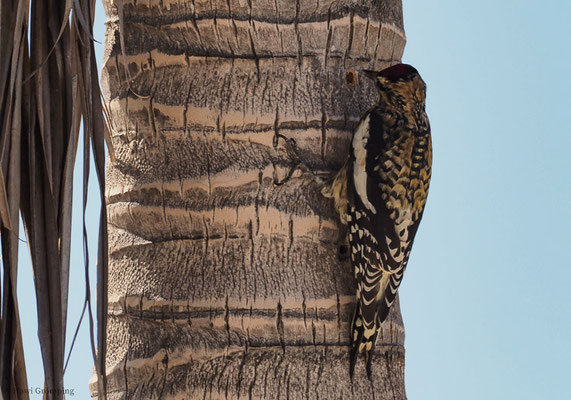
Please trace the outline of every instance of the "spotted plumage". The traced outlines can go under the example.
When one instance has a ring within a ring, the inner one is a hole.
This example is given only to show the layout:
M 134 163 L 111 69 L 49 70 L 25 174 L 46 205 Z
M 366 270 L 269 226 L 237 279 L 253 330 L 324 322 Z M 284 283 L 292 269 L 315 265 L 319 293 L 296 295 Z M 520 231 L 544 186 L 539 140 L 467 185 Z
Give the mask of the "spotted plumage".
M 425 112 L 425 100 L 426 86 L 416 69 L 403 63 L 378 72 L 365 71 L 375 81 L 380 93 L 379 103 L 364 115 L 354 134 L 348 160 L 332 181 L 323 187 L 322 193 L 328 197 L 333 197 L 342 222 L 348 224 L 351 260 L 357 285 L 356 292 L 358 301 L 352 325 L 350 372 L 352 376 L 358 353 L 364 353 L 367 361 L 367 371 L 370 377 L 371 356 L 375 346 L 381 323 L 385 320 L 394 301 L 405 270 L 426 202 L 431 173 L 432 152 L 429 122 Z

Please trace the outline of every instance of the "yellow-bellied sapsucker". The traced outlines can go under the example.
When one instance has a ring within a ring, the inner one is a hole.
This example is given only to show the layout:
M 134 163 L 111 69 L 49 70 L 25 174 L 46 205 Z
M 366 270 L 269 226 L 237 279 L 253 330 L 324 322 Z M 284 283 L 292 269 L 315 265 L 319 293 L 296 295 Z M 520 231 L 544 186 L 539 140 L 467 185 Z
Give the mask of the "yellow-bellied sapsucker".
M 371 377 L 371 359 L 381 324 L 386 318 L 394 301 L 408 261 L 412 246 L 425 207 L 431 174 L 432 151 L 429 121 L 425 112 L 426 85 L 414 67 L 404 64 L 398 64 L 378 72 L 363 71 L 369 78 L 373 79 L 380 93 L 379 103 L 365 113 L 354 133 L 348 158 L 345 164 L 332 180 L 323 183 L 322 192 L 324 196 L 333 198 L 342 223 L 348 224 L 351 261 L 357 285 L 356 291 L 357 305 L 352 323 L 350 363 L 350 373 L 352 377 L 358 353 L 364 352 L 367 363 L 367 374 Z M 293 151 L 299 167 L 302 163 L 298 151 Z
M 367 111 L 354 133 L 348 160 L 330 184 L 324 186 L 322 193 L 328 197 L 333 197 L 342 221 L 349 225 L 350 254 L 357 284 L 357 305 L 352 324 L 350 371 L 352 376 L 358 353 L 364 352 L 367 363 L 367 371 L 370 376 L 370 362 L 381 324 L 385 320 L 394 301 L 408 261 L 412 246 L 425 207 L 431 174 L 432 151 L 429 121 L 425 111 L 426 85 L 414 67 L 404 64 L 398 64 L 378 72 L 365 71 L 366 75 L 374 80 L 380 93 L 380 100 L 376 106 Z

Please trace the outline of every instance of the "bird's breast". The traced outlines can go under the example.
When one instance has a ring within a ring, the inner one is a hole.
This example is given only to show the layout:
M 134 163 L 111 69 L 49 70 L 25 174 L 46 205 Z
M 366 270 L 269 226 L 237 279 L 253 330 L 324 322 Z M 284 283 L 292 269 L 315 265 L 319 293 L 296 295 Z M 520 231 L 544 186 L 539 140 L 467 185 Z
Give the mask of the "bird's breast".
M 406 228 L 415 221 L 423 210 L 427 195 L 430 178 L 431 148 L 429 132 L 419 135 L 411 130 L 404 130 L 393 142 L 386 151 L 380 153 L 377 157 L 378 163 L 376 167 L 379 175 L 379 182 L 378 187 L 381 192 L 380 198 L 385 204 L 391 218 L 395 223 L 398 232 Z

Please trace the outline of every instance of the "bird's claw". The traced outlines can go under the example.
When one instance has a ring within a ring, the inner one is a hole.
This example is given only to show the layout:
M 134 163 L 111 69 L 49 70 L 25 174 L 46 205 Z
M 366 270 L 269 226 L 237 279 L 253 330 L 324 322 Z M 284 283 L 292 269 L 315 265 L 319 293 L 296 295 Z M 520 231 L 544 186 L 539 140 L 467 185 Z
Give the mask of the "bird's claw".
M 299 168 L 300 165 L 297 163 L 291 168 L 286 177 L 282 180 L 278 180 L 277 176 L 274 175 L 274 179 L 273 181 L 274 185 L 279 186 L 283 185 L 289 181 L 293 175 L 295 171 Z
M 289 138 L 285 136 L 278 133 L 276 135 L 279 141 L 280 138 L 284 140 L 285 144 L 285 149 L 290 159 L 294 160 L 297 163 L 301 162 L 301 158 L 298 146 L 297 145 L 296 140 L 293 138 Z
M 294 163 L 294 165 L 289 171 L 286 177 L 280 181 L 275 175 L 273 182 L 275 186 L 280 186 L 286 183 L 290 180 L 294 173 L 297 169 L 302 168 L 303 164 L 299 153 L 299 149 L 295 140 L 295 139 L 287 137 L 278 133 L 276 134 L 277 140 L 283 139 L 285 143 L 285 149 L 288 156 Z

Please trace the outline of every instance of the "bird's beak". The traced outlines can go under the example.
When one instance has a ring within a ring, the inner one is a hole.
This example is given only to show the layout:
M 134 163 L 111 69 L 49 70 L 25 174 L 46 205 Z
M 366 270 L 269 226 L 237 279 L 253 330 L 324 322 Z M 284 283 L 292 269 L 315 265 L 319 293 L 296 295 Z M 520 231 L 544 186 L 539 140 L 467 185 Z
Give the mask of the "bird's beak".
M 368 78 L 374 81 L 375 81 L 378 73 L 377 71 L 369 70 L 361 70 L 361 73 Z

